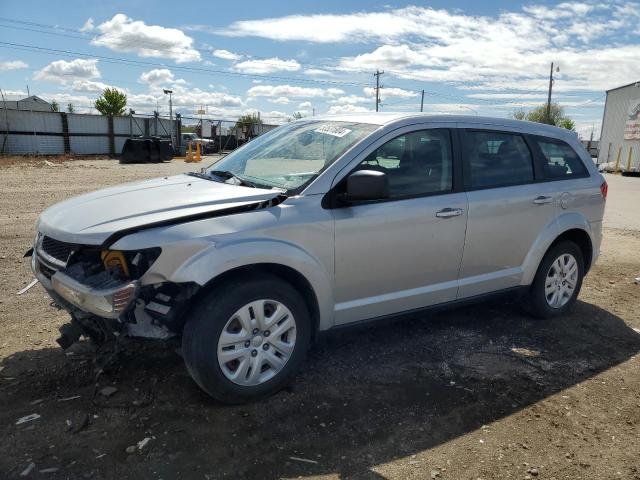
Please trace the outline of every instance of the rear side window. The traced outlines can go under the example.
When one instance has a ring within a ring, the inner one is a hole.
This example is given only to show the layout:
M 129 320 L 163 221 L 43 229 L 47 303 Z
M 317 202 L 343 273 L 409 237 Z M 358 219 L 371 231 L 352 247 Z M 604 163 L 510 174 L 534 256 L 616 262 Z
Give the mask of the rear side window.
M 468 165 L 471 188 L 487 188 L 521 184 L 533 182 L 534 178 L 532 155 L 525 141 L 521 135 L 502 132 L 484 131 L 467 131 L 464 136 L 464 148 Z
M 584 176 L 587 171 L 579 156 L 569 145 L 564 142 L 556 140 L 552 140 L 538 137 L 535 141 L 539 147 L 543 158 L 543 170 L 545 178 L 550 179 L 559 179 L 577 176 Z

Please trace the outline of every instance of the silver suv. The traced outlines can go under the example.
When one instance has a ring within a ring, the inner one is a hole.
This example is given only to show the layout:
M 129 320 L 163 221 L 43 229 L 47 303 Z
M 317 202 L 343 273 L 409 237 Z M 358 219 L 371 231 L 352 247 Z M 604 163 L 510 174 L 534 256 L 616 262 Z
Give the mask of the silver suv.
M 60 345 L 66 347 L 84 335 L 100 343 L 121 335 L 157 338 L 181 337 L 184 360 L 196 383 L 213 397 L 233 404 L 273 393 L 284 386 L 300 366 L 311 341 L 320 333 L 369 320 L 518 291 L 531 315 L 546 318 L 564 314 L 575 302 L 584 276 L 598 256 L 607 185 L 573 132 L 534 123 L 477 117 L 371 114 L 307 119 L 284 125 L 254 140 L 200 172 L 155 179 L 109 188 L 58 203 L 40 215 L 32 258 L 33 271 L 56 302 L 70 312 L 72 322 L 61 328 Z

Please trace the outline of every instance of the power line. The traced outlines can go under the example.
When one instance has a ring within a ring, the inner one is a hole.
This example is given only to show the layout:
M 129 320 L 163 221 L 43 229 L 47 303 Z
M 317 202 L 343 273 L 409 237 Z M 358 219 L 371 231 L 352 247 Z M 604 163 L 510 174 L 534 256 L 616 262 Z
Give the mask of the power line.
M 116 57 L 84 53 L 75 51 L 42 47 L 35 45 L 21 44 L 9 42 L 0 42 L 0 47 L 10 49 L 55 54 L 69 57 L 78 56 L 86 58 L 95 58 L 107 63 L 123 64 L 133 66 L 170 68 L 174 70 L 211 75 L 218 75 L 249 78 L 257 78 L 268 79 L 293 83 L 307 83 L 340 86 L 348 86 L 369 87 L 370 85 L 361 83 L 338 81 L 309 79 L 288 77 L 260 74 L 253 74 L 195 67 L 190 67 L 178 65 L 168 65 L 164 63 L 127 59 Z
M 51 32 L 23 27 L 19 27 L 8 25 L 0 25 L 0 28 L 8 28 L 19 29 L 39 33 L 86 40 L 92 40 L 85 33 L 78 29 L 8 18 L 4 17 L 0 17 L 0 22 L 5 22 L 56 30 Z M 369 85 L 361 83 L 325 80 L 301 79 L 291 78 L 287 80 L 293 82 L 308 82 L 328 84 L 333 84 L 368 87 Z M 265 64 L 277 66 L 280 63 L 271 61 L 271 58 L 265 57 L 257 57 L 243 53 L 242 55 L 252 60 L 258 60 Z M 325 67 L 334 67 L 335 63 L 327 64 L 322 63 L 312 64 L 306 64 L 298 62 L 299 64 L 310 68 Z M 125 35 L 109 33 L 111 34 L 101 34 L 99 39 L 112 39 L 125 38 Z M 141 46 L 153 50 L 159 51 L 156 45 L 143 42 L 137 42 L 136 46 Z M 399 75 L 412 75 L 413 71 L 387 70 L 388 73 Z M 248 76 L 252 76 L 252 74 L 244 74 L 240 72 L 214 71 L 218 74 L 232 74 Z M 207 55 L 212 51 L 189 46 L 189 48 L 200 53 Z M 283 80 L 288 77 L 279 77 L 255 74 L 253 76 Z M 360 73 L 368 73 L 367 70 L 349 68 L 345 71 Z M 164 49 L 165 52 L 182 53 L 183 50 Z M 441 82 L 456 87 L 459 82 Z M 413 91 L 421 94 L 421 89 L 405 89 Z M 177 69 L 179 67 L 162 64 L 162 66 Z M 60 31 L 76 33 L 76 35 L 61 33 Z M 182 67 L 179 69 L 194 69 L 197 67 Z M 479 100 L 490 105 L 490 101 L 478 99 Z M 453 99 L 460 99 L 461 97 L 450 97 Z

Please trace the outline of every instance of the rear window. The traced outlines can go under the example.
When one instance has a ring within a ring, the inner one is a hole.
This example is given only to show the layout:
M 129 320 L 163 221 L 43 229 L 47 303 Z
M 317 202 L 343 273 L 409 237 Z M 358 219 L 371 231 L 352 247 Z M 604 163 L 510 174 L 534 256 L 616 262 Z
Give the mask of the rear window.
M 487 188 L 521 184 L 533 182 L 534 178 L 532 157 L 529 148 L 521 135 L 502 132 L 484 131 L 466 131 L 464 143 L 466 158 L 469 166 L 470 182 L 471 188 Z
M 586 172 L 586 168 L 577 153 L 569 145 L 562 141 L 542 138 L 536 138 L 536 142 L 540 148 L 543 158 L 543 170 L 545 178 L 550 179 L 559 179 L 577 176 L 584 176 Z

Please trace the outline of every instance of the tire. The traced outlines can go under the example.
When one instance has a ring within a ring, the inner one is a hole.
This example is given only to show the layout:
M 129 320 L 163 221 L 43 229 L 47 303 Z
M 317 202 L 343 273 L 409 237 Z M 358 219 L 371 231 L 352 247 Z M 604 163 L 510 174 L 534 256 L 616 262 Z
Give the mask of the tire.
M 542 259 L 526 298 L 525 306 L 528 313 L 538 318 L 546 319 L 564 315 L 574 304 L 580 291 L 584 275 L 584 260 L 582 251 L 576 244 L 570 241 L 561 241 L 550 248 Z M 563 263 L 569 261 L 568 265 L 572 265 L 571 259 L 575 260 L 575 276 L 568 273 L 574 271 Z M 564 272 L 565 277 L 554 275 L 557 271 Z M 560 259 L 562 270 L 558 268 L 556 262 Z M 573 289 L 569 292 L 570 285 L 573 284 Z M 554 292 L 558 295 L 553 297 Z M 565 281 L 566 285 L 561 282 Z
M 311 339 L 311 323 L 308 308 L 303 298 L 293 286 L 277 277 L 269 275 L 258 275 L 247 281 L 233 280 L 206 293 L 188 314 L 183 334 L 182 346 L 185 363 L 192 378 L 207 394 L 224 403 L 231 404 L 247 403 L 274 394 L 289 383 L 303 362 Z M 259 309 L 262 308 L 264 323 L 258 326 Z M 223 361 L 237 354 L 238 358 L 226 363 Z M 283 336 L 276 334 L 289 328 Z M 232 340 L 233 346 L 224 345 Z M 278 322 L 277 316 L 282 316 L 282 321 Z M 259 330 L 260 334 L 254 334 L 253 330 Z M 269 328 L 274 331 L 274 336 L 270 334 Z M 270 318 L 275 320 L 269 325 Z

